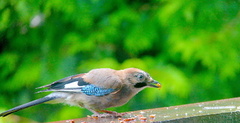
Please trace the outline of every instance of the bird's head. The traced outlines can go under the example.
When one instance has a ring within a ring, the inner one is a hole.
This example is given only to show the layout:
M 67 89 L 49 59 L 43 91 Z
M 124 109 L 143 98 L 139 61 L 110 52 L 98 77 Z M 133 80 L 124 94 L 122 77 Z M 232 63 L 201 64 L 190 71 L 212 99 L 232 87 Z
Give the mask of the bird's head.
M 153 79 L 152 78 L 148 73 L 136 68 L 128 68 L 123 70 L 125 74 L 126 80 L 127 78 L 126 84 L 130 84 L 130 86 L 131 86 L 138 89 L 142 89 L 146 87 L 148 87 L 161 88 L 161 84 L 155 80 Z

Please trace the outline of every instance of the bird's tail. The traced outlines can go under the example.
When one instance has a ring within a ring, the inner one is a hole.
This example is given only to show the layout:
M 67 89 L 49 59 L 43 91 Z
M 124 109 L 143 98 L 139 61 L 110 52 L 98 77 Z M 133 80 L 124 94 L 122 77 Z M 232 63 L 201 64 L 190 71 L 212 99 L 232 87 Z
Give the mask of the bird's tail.
M 57 98 L 59 97 L 49 96 L 45 96 L 45 97 L 38 99 L 32 101 L 25 104 L 23 104 L 21 105 L 8 110 L 2 113 L 0 113 L 0 117 L 4 117 L 10 114 L 26 108 L 36 105 L 42 103 L 52 100 L 56 99 Z

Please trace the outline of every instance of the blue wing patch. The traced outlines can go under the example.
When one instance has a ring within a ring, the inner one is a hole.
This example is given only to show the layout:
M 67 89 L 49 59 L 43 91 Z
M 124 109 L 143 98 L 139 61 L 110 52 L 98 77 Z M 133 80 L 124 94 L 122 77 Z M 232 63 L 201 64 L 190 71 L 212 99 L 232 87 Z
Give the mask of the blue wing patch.
M 82 92 L 87 95 L 92 96 L 103 96 L 111 93 L 115 91 L 114 89 L 110 88 L 109 89 L 105 88 L 101 88 L 94 85 L 86 85 L 85 87 L 81 88 L 81 92 Z

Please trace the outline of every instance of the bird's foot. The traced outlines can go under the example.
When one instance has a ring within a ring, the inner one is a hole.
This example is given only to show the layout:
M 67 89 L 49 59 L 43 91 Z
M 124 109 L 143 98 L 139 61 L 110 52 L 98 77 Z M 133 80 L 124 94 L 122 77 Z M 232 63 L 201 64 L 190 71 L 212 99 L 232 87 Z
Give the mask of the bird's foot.
M 118 113 L 113 111 L 101 110 L 97 112 L 103 112 L 103 114 L 93 114 L 92 117 L 102 117 L 100 118 L 107 117 L 116 117 L 114 118 L 119 117 L 121 117 L 127 114 L 128 113 Z

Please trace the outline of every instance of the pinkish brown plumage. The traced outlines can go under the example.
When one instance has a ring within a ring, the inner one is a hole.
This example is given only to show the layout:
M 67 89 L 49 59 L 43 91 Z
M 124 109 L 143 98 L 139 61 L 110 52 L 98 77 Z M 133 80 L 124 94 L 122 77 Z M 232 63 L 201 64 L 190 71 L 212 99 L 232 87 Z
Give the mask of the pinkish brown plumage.
M 74 105 L 83 107 L 89 110 L 94 113 L 93 116 L 103 117 L 112 116 L 116 117 L 121 116 L 124 114 L 103 110 L 106 108 L 120 106 L 126 103 L 135 95 L 140 91 L 147 87 L 152 87 L 159 88 L 160 84 L 156 81 L 151 78 L 149 74 L 139 69 L 135 68 L 129 68 L 122 70 L 115 70 L 107 68 L 103 68 L 99 69 L 94 69 L 86 73 L 70 76 L 54 82 L 48 85 L 43 86 L 38 88 L 48 88 L 38 92 L 52 91 L 52 93 L 44 97 L 22 105 L 16 107 L 0 114 L 3 117 L 8 115 L 12 113 L 23 109 L 32 106 L 49 101 L 53 100 L 59 103 L 66 103 L 70 105 Z

